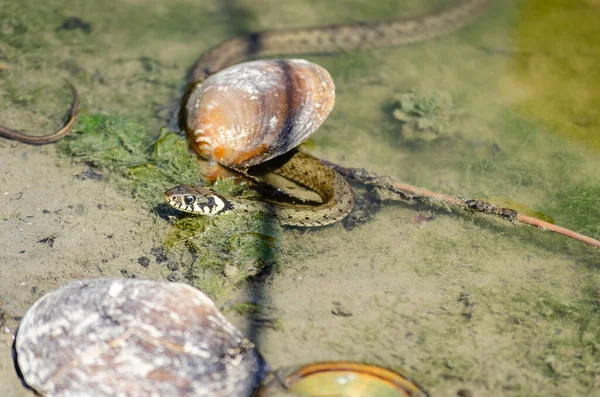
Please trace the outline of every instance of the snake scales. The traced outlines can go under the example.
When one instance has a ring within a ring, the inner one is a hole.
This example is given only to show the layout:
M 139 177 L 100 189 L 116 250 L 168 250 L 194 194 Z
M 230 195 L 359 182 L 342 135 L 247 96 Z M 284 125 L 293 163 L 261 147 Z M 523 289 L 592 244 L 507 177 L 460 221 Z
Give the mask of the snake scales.
M 334 26 L 272 30 L 252 33 L 230 39 L 202 54 L 193 65 L 188 75 L 188 82 L 197 82 L 226 67 L 248 59 L 277 54 L 333 53 L 380 47 L 409 44 L 444 35 L 461 28 L 474 21 L 488 8 L 492 0 L 454 0 L 444 7 L 420 16 L 383 21 L 368 21 Z M 166 193 L 165 198 L 170 205 L 183 211 L 211 215 L 229 211 L 244 212 L 262 211 L 276 215 L 282 224 L 301 226 L 320 226 L 336 222 L 348 214 L 353 206 L 354 200 L 352 190 L 344 178 L 308 155 L 297 152 L 290 157 L 289 161 L 271 171 L 313 190 L 321 196 L 322 204 L 314 206 L 292 206 L 288 207 L 256 201 L 240 200 L 221 196 L 209 189 L 184 185 L 177 186 Z M 74 123 L 79 101 L 76 89 L 69 83 L 72 89 L 73 99 L 68 119 L 64 126 L 52 134 L 37 136 L 0 126 L 0 136 L 31 144 L 43 144 L 53 142 L 66 135 Z

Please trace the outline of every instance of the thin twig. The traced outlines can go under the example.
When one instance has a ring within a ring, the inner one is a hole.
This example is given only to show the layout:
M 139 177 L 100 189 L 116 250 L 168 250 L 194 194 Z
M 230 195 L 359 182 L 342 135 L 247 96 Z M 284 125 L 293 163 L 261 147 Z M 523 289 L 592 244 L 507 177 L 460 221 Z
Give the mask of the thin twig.
M 571 238 L 596 248 L 600 248 L 600 241 L 573 231 L 541 220 L 536 218 L 524 215 L 513 209 L 495 206 L 482 200 L 474 199 L 466 199 L 454 196 L 438 193 L 396 181 L 388 176 L 380 176 L 363 168 L 347 168 L 326 161 L 322 162 L 332 168 L 350 180 L 366 185 L 374 186 L 381 200 L 393 200 L 407 202 L 418 201 L 432 206 L 445 208 L 449 210 L 453 208 L 468 212 L 474 212 L 489 215 L 515 223 L 519 222 Z

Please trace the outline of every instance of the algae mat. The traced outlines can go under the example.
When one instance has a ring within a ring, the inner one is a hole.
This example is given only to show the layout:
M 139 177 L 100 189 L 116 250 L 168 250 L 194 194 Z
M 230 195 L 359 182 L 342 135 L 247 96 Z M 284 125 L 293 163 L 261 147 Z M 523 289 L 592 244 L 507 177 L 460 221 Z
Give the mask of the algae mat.
M 0 226 L 0 309 L 4 314 L 0 364 L 0 395 L 29 395 L 16 377 L 10 354 L 11 337 L 19 318 L 40 295 L 76 278 L 118 276 L 186 281 L 210 293 L 227 315 L 258 344 L 265 357 L 275 368 L 322 360 L 345 359 L 370 362 L 407 371 L 435 396 L 475 396 L 594 395 L 600 386 L 599 353 L 600 253 L 557 236 L 504 223 L 401 204 L 385 205 L 369 223 L 348 231 L 341 225 L 310 231 L 284 229 L 259 216 L 247 218 L 221 217 L 211 222 L 179 217 L 160 206 L 162 189 L 172 184 L 198 180 L 194 161 L 181 137 L 164 129 L 188 68 L 199 53 L 233 34 L 276 27 L 305 26 L 414 14 L 433 9 L 446 1 L 387 1 L 376 3 L 354 0 L 334 9 L 328 2 L 216 1 L 154 1 L 98 2 L 48 1 L 45 5 L 4 0 L 0 17 L 0 121 L 12 127 L 38 132 L 58 125 L 69 103 L 68 90 L 57 76 L 70 78 L 81 92 L 83 109 L 72 136 L 56 145 L 36 147 L 0 140 L 1 221 Z M 451 36 L 407 47 L 307 58 L 329 69 L 337 85 L 336 109 L 307 146 L 312 153 L 341 165 L 366 168 L 431 190 L 488 200 L 534 214 L 599 239 L 600 235 L 600 181 L 597 136 L 598 51 L 597 2 L 538 1 L 499 2 L 478 23 Z M 224 183 L 220 188 L 230 191 L 237 189 Z

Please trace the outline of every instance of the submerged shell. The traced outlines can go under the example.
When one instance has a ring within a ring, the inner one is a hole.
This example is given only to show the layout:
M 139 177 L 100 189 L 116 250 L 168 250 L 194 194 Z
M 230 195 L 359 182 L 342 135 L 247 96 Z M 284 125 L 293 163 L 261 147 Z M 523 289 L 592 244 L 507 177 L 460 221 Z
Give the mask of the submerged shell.
M 396 372 L 382 367 L 354 362 L 343 361 L 308 364 L 299 368 L 284 370 L 279 370 L 270 376 L 258 393 L 258 397 L 290 397 L 294 396 L 315 397 L 417 397 L 428 397 L 428 393 L 411 380 Z
M 17 361 L 26 383 L 45 396 L 239 396 L 250 396 L 265 374 L 266 365 L 251 343 L 227 321 L 207 296 L 187 285 L 130 279 L 101 279 L 74 282 L 43 297 L 34 304 L 24 317 L 17 334 L 16 343 Z
M 262 60 L 238 64 L 222 70 L 189 90 L 184 108 L 184 128 L 189 136 L 193 148 L 203 157 L 232 168 L 242 168 L 258 164 L 285 153 L 306 140 L 325 120 L 334 106 L 335 98 L 335 86 L 329 73 L 322 67 L 304 60 L 293 59 L 289 60 Z

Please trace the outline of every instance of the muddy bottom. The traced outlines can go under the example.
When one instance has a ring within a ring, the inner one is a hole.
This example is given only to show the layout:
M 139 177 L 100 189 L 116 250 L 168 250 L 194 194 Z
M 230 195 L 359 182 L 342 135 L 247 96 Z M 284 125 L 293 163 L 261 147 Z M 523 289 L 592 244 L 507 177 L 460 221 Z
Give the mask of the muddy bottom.
M 181 232 L 179 215 L 160 212 L 160 198 L 152 201 L 142 188 L 150 185 L 137 172 L 121 172 L 118 163 L 88 163 L 56 145 L 36 147 L 1 139 L 0 144 L 0 313 L 4 315 L 0 347 L 0 396 L 33 396 L 22 385 L 14 368 L 10 349 L 18 320 L 41 295 L 78 278 L 131 277 L 187 282 L 210 290 L 220 309 L 253 341 L 274 369 L 323 360 L 364 361 L 404 371 L 435 396 L 467 396 L 600 395 L 599 350 L 600 252 L 572 241 L 521 225 L 407 203 L 386 203 L 369 223 L 347 230 L 340 224 L 310 230 L 285 229 L 274 237 L 277 255 L 258 271 L 253 260 L 232 269 L 212 257 L 203 262 L 185 243 L 173 250 L 173 235 Z M 583 18 L 579 11 L 559 2 L 499 2 L 474 25 L 450 36 L 407 47 L 307 58 L 329 69 L 337 87 L 336 108 L 305 149 L 319 157 L 347 166 L 360 167 L 438 192 L 483 199 L 531 213 L 599 239 L 600 235 L 600 166 L 595 137 L 599 125 L 592 110 L 598 85 L 587 73 L 597 62 L 595 43 L 578 42 L 580 51 L 569 57 L 529 43 L 529 24 L 546 22 L 540 30 L 554 31 L 557 17 Z M 422 13 L 447 2 L 385 2 L 375 8 L 354 0 L 338 10 L 312 2 L 248 2 L 140 1 L 92 3 L 52 0 L 41 6 L 9 0 L 0 20 L 0 123 L 29 131 L 49 131 L 59 126 L 69 102 L 68 90 L 57 76 L 70 78 L 82 97 L 81 125 L 98 115 L 136 120 L 152 142 L 167 123 L 173 100 L 180 95 L 186 70 L 200 52 L 237 33 L 286 26 L 308 26 Z M 563 86 L 566 78 L 581 101 L 550 102 L 544 98 L 571 97 L 551 90 Z M 223 239 L 241 238 L 240 225 Z M 598 14 L 591 1 L 580 6 Z M 196 235 L 196 247 L 207 249 Z

